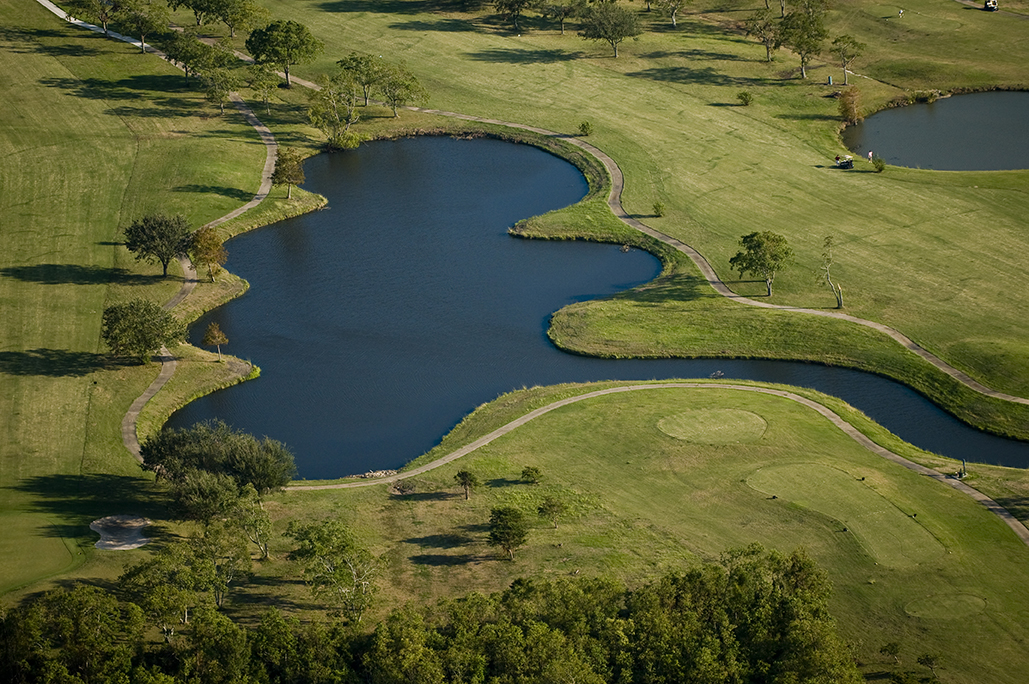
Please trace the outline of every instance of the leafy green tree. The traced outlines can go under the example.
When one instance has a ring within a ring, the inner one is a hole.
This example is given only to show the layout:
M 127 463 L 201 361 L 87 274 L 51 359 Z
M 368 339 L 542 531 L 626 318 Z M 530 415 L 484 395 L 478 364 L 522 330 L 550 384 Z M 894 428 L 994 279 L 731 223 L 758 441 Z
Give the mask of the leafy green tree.
M 177 515 L 184 519 L 208 525 L 217 518 L 222 518 L 232 510 L 239 496 L 239 489 L 234 479 L 226 474 L 197 469 L 189 470 L 181 479 L 174 480 L 171 492 L 173 507 Z
M 271 68 L 266 65 L 260 64 L 254 64 L 247 67 L 248 77 L 248 85 L 266 106 L 266 113 L 270 115 L 270 103 L 271 95 L 275 90 L 280 82 L 279 78 Z
M 521 473 L 521 479 L 532 484 L 538 484 L 542 477 L 542 473 L 541 469 L 535 466 L 525 466 Z
M 840 60 L 844 75 L 844 85 L 848 85 L 849 68 L 853 61 L 862 55 L 867 46 L 849 35 L 844 34 L 834 39 L 831 45 L 830 52 Z
M 212 19 L 217 17 L 218 10 L 220 9 L 221 0 L 167 0 L 168 5 L 173 11 L 177 11 L 181 7 L 185 7 L 194 13 L 195 22 L 197 27 L 208 22 Z
M 140 645 L 144 631 L 142 613 L 137 605 L 119 602 L 113 595 L 92 586 L 76 585 L 71 589 L 54 590 L 22 607 L 10 611 L 0 623 L 0 667 L 6 682 L 63 682 L 89 684 L 105 684 L 109 682 L 127 682 L 131 671 L 133 654 Z
M 224 115 L 225 104 L 229 101 L 231 93 L 238 90 L 244 86 L 245 82 L 239 73 L 239 69 L 225 68 L 215 68 L 202 71 L 201 76 L 204 84 L 206 100 L 220 107 L 220 114 Z
M 399 117 L 398 109 L 410 103 L 425 103 L 428 99 L 428 91 L 421 86 L 415 75 L 402 65 L 390 65 L 384 69 L 376 87 L 383 100 L 392 110 L 395 117 Z
M 578 35 L 588 40 L 601 40 L 608 43 L 613 49 L 615 58 L 618 58 L 618 45 L 628 38 L 634 38 L 642 33 L 636 12 L 620 6 L 612 2 L 602 2 L 593 6 L 584 19 L 582 29 Z
M 673 27 L 677 26 L 677 12 L 687 5 L 692 0 L 657 0 L 657 4 L 665 11 L 668 13 L 671 19 Z
M 788 14 L 781 20 L 781 44 L 789 48 L 800 58 L 802 78 L 807 78 L 806 69 L 812 58 L 821 53 L 823 49 L 823 44 L 829 34 L 824 24 L 824 6 L 819 5 L 816 0 L 810 0 Z
M 250 682 L 251 652 L 244 629 L 236 625 L 228 617 L 205 605 L 197 611 L 188 639 L 191 648 L 184 657 L 183 670 L 189 681 L 210 684 L 240 684 Z
M 188 253 L 193 267 L 197 271 L 202 265 L 207 267 L 209 280 L 213 282 L 215 277 L 227 259 L 228 253 L 224 246 L 223 240 L 216 229 L 210 226 L 204 226 L 193 233 L 190 241 Z
M 934 679 L 938 679 L 936 668 L 940 666 L 939 660 L 940 660 L 939 656 L 931 653 L 925 653 L 917 657 L 917 663 L 925 667 L 929 668 Z
M 179 625 L 188 625 L 191 611 L 205 600 L 205 592 L 210 589 L 214 579 L 214 568 L 211 562 L 195 553 L 190 543 L 176 542 L 167 545 L 148 558 L 129 566 L 119 578 L 118 584 L 142 610 L 146 619 L 160 629 L 166 641 L 171 642 Z
M 742 236 L 739 243 L 744 249 L 730 259 L 730 264 L 734 270 L 738 270 L 741 279 L 745 273 L 754 274 L 764 279 L 767 290 L 767 296 L 771 296 L 772 292 L 771 287 L 776 273 L 791 261 L 794 253 L 783 236 L 769 231 L 762 231 Z
M 346 73 L 350 75 L 357 84 L 361 87 L 364 99 L 364 105 L 368 107 L 370 94 L 382 79 L 389 68 L 390 64 L 380 57 L 353 52 L 346 57 L 337 61 L 337 65 Z
M 109 33 L 108 26 L 110 22 L 115 20 L 118 6 L 113 0 L 74 0 L 67 5 L 79 18 L 92 23 L 98 24 L 103 28 L 105 35 Z
M 478 479 L 472 472 L 465 470 L 461 470 L 455 474 L 454 479 L 464 490 L 466 500 L 470 499 L 470 491 L 480 484 Z
M 502 548 L 509 556 L 509 560 L 514 560 L 514 550 L 524 545 L 528 539 L 529 526 L 525 515 L 520 509 L 513 507 L 500 507 L 492 509 L 489 525 L 488 545 Z
M 310 122 L 326 135 L 328 149 L 353 149 L 359 145 L 363 137 L 350 130 L 352 125 L 359 121 L 358 104 L 361 87 L 349 72 L 342 70 L 331 77 L 321 77 L 320 82 L 321 89 L 311 91 L 308 110 L 308 115 Z
M 766 49 L 766 62 L 772 62 L 774 52 L 780 48 L 782 44 L 781 24 L 778 18 L 774 17 L 768 7 L 764 9 L 759 9 L 744 22 L 744 27 L 747 35 L 756 37 Z
M 492 0 L 493 5 L 499 14 L 503 16 L 506 20 L 512 22 L 514 31 L 520 31 L 519 19 L 526 10 L 533 8 L 538 5 L 537 0 Z
M 313 60 L 323 50 L 323 44 L 311 34 L 308 28 L 299 22 L 288 20 L 276 20 L 264 27 L 254 30 L 246 40 L 246 49 L 254 58 L 257 63 L 277 65 L 285 73 L 286 87 L 291 87 L 289 67 L 293 65 L 304 64 Z
M 541 5 L 541 10 L 546 17 L 557 19 L 560 25 L 561 35 L 565 35 L 565 28 L 567 20 L 584 15 L 588 10 L 588 5 L 586 0 L 568 0 L 566 1 Z
M 206 330 L 201 343 L 205 346 L 216 346 L 219 356 L 219 363 L 222 360 L 220 346 L 228 343 L 228 338 L 221 330 L 217 322 L 212 321 Z
M 456 679 L 448 679 L 443 669 L 440 656 L 432 646 L 436 636 L 433 629 L 424 620 L 420 613 L 411 609 L 402 609 L 391 614 L 376 627 L 371 646 L 364 658 L 365 668 L 369 673 L 372 684 L 405 684 L 412 681 L 421 684 L 443 684 L 448 681 L 463 681 Z
M 270 16 L 268 10 L 258 5 L 252 0 L 218 0 L 215 14 L 230 30 L 230 37 L 234 38 L 237 30 L 245 31 L 268 24 Z
M 200 40 L 191 28 L 184 31 L 173 31 L 161 44 L 161 48 L 171 61 L 178 64 L 183 68 L 185 81 L 188 87 L 190 76 L 212 67 L 216 58 L 216 49 Z
M 824 238 L 821 273 L 819 280 L 821 284 L 826 285 L 830 288 L 836 299 L 838 309 L 843 309 L 843 301 L 842 286 L 832 281 L 831 269 L 834 264 L 834 257 L 833 250 L 835 245 L 833 236 L 829 235 Z
M 101 335 L 114 355 L 132 358 L 143 364 L 148 363 L 151 356 L 164 346 L 182 339 L 185 333 L 185 328 L 175 317 L 154 303 L 144 299 L 134 299 L 127 302 L 106 307 L 103 314 Z
M 247 483 L 242 489 L 234 503 L 231 513 L 233 520 L 238 524 L 245 535 L 261 552 L 261 560 L 269 557 L 269 545 L 272 527 L 270 518 L 257 491 L 252 484 Z
M 324 596 L 332 600 L 351 621 L 360 623 L 363 613 L 371 603 L 374 587 L 373 582 L 382 563 L 366 549 L 359 545 L 349 529 L 337 520 L 330 519 L 321 522 L 301 523 L 294 521 L 290 523 L 285 534 L 299 545 L 289 554 L 288 558 L 299 563 L 303 569 L 305 579 L 316 596 Z
M 556 530 L 558 526 L 558 521 L 564 514 L 567 508 L 564 502 L 556 498 L 548 496 L 544 498 L 543 502 L 538 506 L 537 511 L 540 517 L 550 521 Z
M 118 0 L 116 15 L 117 22 L 124 25 L 136 35 L 140 36 L 141 52 L 146 53 L 146 37 L 166 31 L 170 20 L 170 14 L 166 4 L 158 0 Z
M 300 151 L 292 148 L 278 148 L 276 163 L 272 178 L 273 185 L 287 185 L 287 199 L 291 199 L 291 190 L 293 186 L 302 184 L 305 180 L 305 176 L 303 168 L 303 156 Z
M 894 664 L 899 664 L 900 660 L 901 646 L 899 642 L 891 641 L 881 646 L 879 650 L 880 654 L 890 657 L 894 659 Z
M 124 230 L 126 248 L 135 254 L 136 261 L 157 262 L 162 264 L 164 277 L 167 276 L 168 265 L 174 258 L 187 256 L 191 241 L 191 231 L 188 221 L 180 214 L 173 216 L 162 214 L 148 214 L 133 223 Z
M 210 586 L 216 606 L 221 607 L 230 587 L 245 580 L 249 575 L 252 568 L 252 562 L 245 537 L 240 527 L 234 519 L 212 521 L 206 528 L 202 536 L 193 540 L 195 553 L 209 563 L 212 570 Z

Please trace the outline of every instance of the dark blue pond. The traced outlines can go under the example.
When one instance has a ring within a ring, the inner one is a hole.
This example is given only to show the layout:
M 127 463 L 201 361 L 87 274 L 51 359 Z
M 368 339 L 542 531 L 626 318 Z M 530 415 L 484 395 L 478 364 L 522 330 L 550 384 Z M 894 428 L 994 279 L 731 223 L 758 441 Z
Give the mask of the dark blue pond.
M 495 141 L 419 138 L 365 145 L 353 152 L 320 156 L 308 161 L 306 188 L 329 197 L 329 209 L 252 232 L 231 241 L 229 268 L 251 282 L 250 292 L 198 321 L 190 333 L 196 344 L 210 320 L 217 320 L 230 339 L 227 351 L 261 365 L 262 377 L 200 399 L 174 415 L 169 424 L 181 427 L 216 416 L 241 429 L 283 441 L 294 450 L 302 478 L 328 478 L 401 465 L 433 447 L 467 412 L 507 391 L 526 386 L 606 379 L 705 378 L 720 370 L 727 376 L 807 386 L 844 398 L 904 438 L 932 451 L 983 462 L 1029 466 L 1029 445 L 996 438 L 968 428 L 902 385 L 865 373 L 802 363 L 710 360 L 604 360 L 569 355 L 556 350 L 544 336 L 550 314 L 566 304 L 609 294 L 652 280 L 661 266 L 650 254 L 579 242 L 528 241 L 510 237 L 506 229 L 519 219 L 574 203 L 588 190 L 581 175 L 571 165 L 538 149 Z
M 844 129 L 843 140 L 846 146 L 862 157 L 871 151 L 891 165 L 938 170 L 1004 170 L 1029 168 L 1029 92 L 1006 92 L 995 91 L 953 96 L 929 104 L 919 104 L 880 111 L 859 124 Z

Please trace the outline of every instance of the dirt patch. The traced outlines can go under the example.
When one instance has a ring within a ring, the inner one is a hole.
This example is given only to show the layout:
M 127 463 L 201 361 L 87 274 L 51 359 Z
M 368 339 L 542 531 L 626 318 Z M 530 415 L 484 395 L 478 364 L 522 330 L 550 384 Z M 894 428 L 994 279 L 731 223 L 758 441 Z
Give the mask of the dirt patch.
M 150 524 L 149 520 L 142 517 L 127 515 L 112 515 L 93 521 L 90 525 L 90 529 L 101 535 L 101 539 L 95 544 L 95 548 L 107 550 L 129 550 L 138 548 L 149 543 L 150 539 L 143 537 L 142 530 Z

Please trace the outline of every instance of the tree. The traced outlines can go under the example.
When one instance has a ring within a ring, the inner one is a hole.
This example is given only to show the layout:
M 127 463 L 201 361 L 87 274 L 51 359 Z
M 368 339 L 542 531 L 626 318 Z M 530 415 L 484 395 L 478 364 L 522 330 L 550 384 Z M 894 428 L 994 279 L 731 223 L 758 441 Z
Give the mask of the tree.
M 163 268 L 163 276 L 167 276 L 168 264 L 174 259 L 188 254 L 191 241 L 191 231 L 188 222 L 181 214 L 173 216 L 161 214 L 149 214 L 134 222 L 124 230 L 126 248 L 135 254 L 136 261 L 145 261 L 149 263 L 160 262 Z
M 831 235 L 825 237 L 822 256 L 823 261 L 821 269 L 822 273 L 818 280 L 824 285 L 828 285 L 832 291 L 836 299 L 838 309 L 843 308 L 843 303 L 842 286 L 833 283 L 831 275 L 831 269 L 834 264 L 833 247 L 834 249 L 834 237 Z
M 500 507 L 492 509 L 489 525 L 488 545 L 502 548 L 509 556 L 509 560 L 514 560 L 514 550 L 524 545 L 527 540 L 529 528 L 525 515 L 520 509 L 513 507 Z
M 227 259 L 228 253 L 224 246 L 222 239 L 217 230 L 211 226 L 204 226 L 193 233 L 189 245 L 189 255 L 193 268 L 198 271 L 201 266 L 207 266 L 209 279 L 212 283 L 215 277 Z
M 176 62 L 183 68 L 185 80 L 188 86 L 190 76 L 212 67 L 217 56 L 217 50 L 211 46 L 199 40 L 192 28 L 182 31 L 173 31 L 161 45 L 162 50 L 172 62 Z
M 210 683 L 233 683 L 250 682 L 251 652 L 247 642 L 247 632 L 226 616 L 209 607 L 202 607 L 196 614 L 193 626 L 188 638 L 191 648 L 182 654 L 184 669 L 190 676 L 188 681 Z
M 135 299 L 125 303 L 108 306 L 103 312 L 101 335 L 114 355 L 133 358 L 144 364 L 148 362 L 151 355 L 167 345 L 184 337 L 185 328 L 175 317 L 154 303 L 144 299 Z
M 286 88 L 291 87 L 289 67 L 293 65 L 302 64 L 312 61 L 323 48 L 323 43 L 314 37 L 306 26 L 291 20 L 276 20 L 264 27 L 254 30 L 246 40 L 246 48 L 259 64 L 271 64 L 281 67 L 285 74 Z
M 828 36 L 828 32 L 824 25 L 823 19 L 824 11 L 817 2 L 811 1 L 786 15 L 781 22 L 781 42 L 797 54 L 801 62 L 801 72 L 802 78 L 806 78 L 806 66 L 810 63 L 811 59 L 822 51 L 824 41 Z
M 389 64 L 381 58 L 352 52 L 349 56 L 337 61 L 337 65 L 345 72 L 350 75 L 353 79 L 362 89 L 364 100 L 364 105 L 368 106 L 370 93 L 377 85 L 389 69 Z
M 498 13 L 502 15 L 505 19 L 512 22 L 515 31 L 520 31 L 519 20 L 523 12 L 533 7 L 537 4 L 537 0 L 491 0 Z
M 895 641 L 891 641 L 880 647 L 879 652 L 883 655 L 893 658 L 896 665 L 900 663 L 899 657 L 901 652 L 901 645 Z
M 387 105 L 391 107 L 395 117 L 399 117 L 398 108 L 405 106 L 409 103 L 424 103 L 428 98 L 428 92 L 420 84 L 415 76 L 402 65 L 389 65 L 383 72 L 377 84 L 377 90 Z
M 854 124 L 861 120 L 859 105 L 860 96 L 857 87 L 844 90 L 840 96 L 838 105 L 841 118 L 848 124 Z
M 118 22 L 125 25 L 135 34 L 140 36 L 141 52 L 146 53 L 146 37 L 166 30 L 170 19 L 170 15 L 166 4 L 157 0 L 118 0 L 116 16 Z
M 212 570 L 210 586 L 216 606 L 221 607 L 230 587 L 235 582 L 246 579 L 250 574 L 252 563 L 245 536 L 240 535 L 241 530 L 234 520 L 214 520 L 205 528 L 203 536 L 192 540 L 196 556 L 206 559 Z
M 328 149 L 353 149 L 359 145 L 363 137 L 354 133 L 349 129 L 361 118 L 357 110 L 359 95 L 361 87 L 349 72 L 342 70 L 331 77 L 321 77 L 320 82 L 321 88 L 310 92 L 310 103 L 308 109 L 309 121 L 326 135 Z
M 204 600 L 202 593 L 209 589 L 213 580 L 214 568 L 207 560 L 197 556 L 190 544 L 186 542 L 174 542 L 162 548 L 151 556 L 128 567 L 118 580 L 118 584 L 143 611 L 145 617 L 161 631 L 167 643 L 173 640 L 178 624 L 189 624 L 190 611 Z
M 745 249 L 730 259 L 730 265 L 739 272 L 741 279 L 746 272 L 762 277 L 765 281 L 768 297 L 772 294 L 771 287 L 776 273 L 784 267 L 793 257 L 793 252 L 784 237 L 769 231 L 751 233 L 741 237 L 739 244 Z
M 532 484 L 538 484 L 542 476 L 542 472 L 540 468 L 533 466 L 525 466 L 521 473 L 521 479 Z
M 99 24 L 103 28 L 105 35 L 109 33 L 108 28 L 108 24 L 114 20 L 118 7 L 114 0 L 74 0 L 69 3 L 69 7 L 80 16 L 79 18 Z
M 372 583 L 380 564 L 379 560 L 358 544 L 349 530 L 337 520 L 330 519 L 321 522 L 301 523 L 294 521 L 290 523 L 285 534 L 297 542 L 298 547 L 289 554 L 288 558 L 301 564 L 307 582 L 316 596 L 328 596 L 338 605 L 346 617 L 359 624 L 363 613 L 370 604 L 374 587 Z
M 292 186 L 301 184 L 306 180 L 303 168 L 303 155 L 299 150 L 279 147 L 276 162 L 272 177 L 272 185 L 287 185 L 287 199 L 290 199 Z
M 271 534 L 271 523 L 270 518 L 257 491 L 252 484 L 247 483 L 240 492 L 231 512 L 233 520 L 238 524 L 249 540 L 257 546 L 261 553 L 261 559 L 269 558 L 269 542 Z
M 938 679 L 936 668 L 940 665 L 939 660 L 939 656 L 929 653 L 921 654 L 917 659 L 917 663 L 925 667 L 929 668 L 934 678 Z
M 466 470 L 462 470 L 455 474 L 454 479 L 464 490 L 466 500 L 470 499 L 470 491 L 479 485 L 479 480 L 474 474 Z
M 192 469 L 181 478 L 173 482 L 172 491 L 172 507 L 181 518 L 198 522 L 207 527 L 217 518 L 223 518 L 233 509 L 239 496 L 239 489 L 235 480 L 226 474 L 197 469 Z
M 642 29 L 639 25 L 637 13 L 613 3 L 605 2 L 594 6 L 586 16 L 583 23 L 583 30 L 578 34 L 585 39 L 606 41 L 613 49 L 615 58 L 618 58 L 618 45 L 627 38 L 634 38 L 642 33 Z
M 559 21 L 561 34 L 565 36 L 565 24 L 568 19 L 583 15 L 587 10 L 587 0 L 571 0 L 565 2 L 542 5 L 542 9 L 544 16 L 557 19 Z
M 220 114 L 224 115 L 224 107 L 232 92 L 242 88 L 245 82 L 240 76 L 237 69 L 223 68 L 219 67 L 203 71 L 201 75 L 205 88 L 205 95 L 207 100 L 219 106 Z
M 756 37 L 766 49 L 766 62 L 773 62 L 773 53 L 780 48 L 782 38 L 780 21 L 774 17 L 769 8 L 757 11 L 745 21 L 744 26 L 747 35 Z
M 266 106 L 266 113 L 270 115 L 270 99 L 272 93 L 279 83 L 279 78 L 271 68 L 266 65 L 258 64 L 253 64 L 248 67 L 248 85 Z
M 219 363 L 222 360 L 220 346 L 228 343 L 228 338 L 221 330 L 217 322 L 212 321 L 206 330 L 201 343 L 204 346 L 216 346 L 219 356 Z
M 677 27 L 677 12 L 692 0 L 657 0 L 657 4 L 668 13 L 671 19 L 673 27 Z
M 844 75 L 844 85 L 848 85 L 849 66 L 856 59 L 861 56 L 863 52 L 867 47 L 865 44 L 858 41 L 851 36 L 846 34 L 838 37 L 832 42 L 830 51 L 840 60 Z
M 544 497 L 543 501 L 539 506 L 537 510 L 539 516 L 551 522 L 556 530 L 558 526 L 558 520 L 566 511 L 566 506 L 564 502 L 553 497 Z
M 270 16 L 268 10 L 259 6 L 251 0 L 219 0 L 215 13 L 218 19 L 222 20 L 230 30 L 230 37 L 234 38 L 237 30 L 246 30 L 267 24 Z
M 193 11 L 197 27 L 205 23 L 210 19 L 216 17 L 221 4 L 221 0 L 167 0 L 168 6 L 174 11 L 178 10 L 181 6 Z

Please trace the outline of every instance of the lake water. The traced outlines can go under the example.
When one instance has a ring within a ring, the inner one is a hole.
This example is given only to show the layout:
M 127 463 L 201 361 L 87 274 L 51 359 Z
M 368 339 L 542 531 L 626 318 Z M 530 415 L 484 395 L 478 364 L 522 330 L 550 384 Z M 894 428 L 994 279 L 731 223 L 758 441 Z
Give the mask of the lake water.
M 919 104 L 884 110 L 845 130 L 842 137 L 845 145 L 859 156 L 865 156 L 871 151 L 891 165 L 938 170 L 1000 170 L 1029 168 L 1029 92 L 1012 92 L 993 91 L 953 96 L 928 104 Z
M 903 385 L 858 371 L 792 362 L 713 360 L 603 360 L 561 353 L 544 337 L 550 314 L 568 303 L 607 295 L 652 280 L 660 271 L 660 263 L 648 253 L 582 242 L 529 241 L 508 236 L 507 228 L 520 219 L 574 203 L 588 191 L 583 178 L 570 164 L 535 148 L 496 141 L 424 137 L 368 144 L 352 152 L 318 156 L 308 161 L 306 188 L 327 196 L 330 208 L 248 233 L 229 242 L 229 268 L 252 283 L 250 292 L 202 318 L 190 331 L 196 345 L 210 321 L 217 321 L 231 342 L 225 350 L 262 366 L 261 378 L 206 396 L 173 415 L 169 425 L 180 427 L 216 417 L 252 434 L 280 439 L 294 450 L 301 478 L 317 479 L 398 467 L 433 447 L 467 412 L 505 392 L 526 386 L 606 379 L 706 378 L 718 370 L 730 377 L 813 387 L 843 398 L 907 440 L 934 451 L 975 461 L 1029 466 L 1029 445 L 973 431 Z

